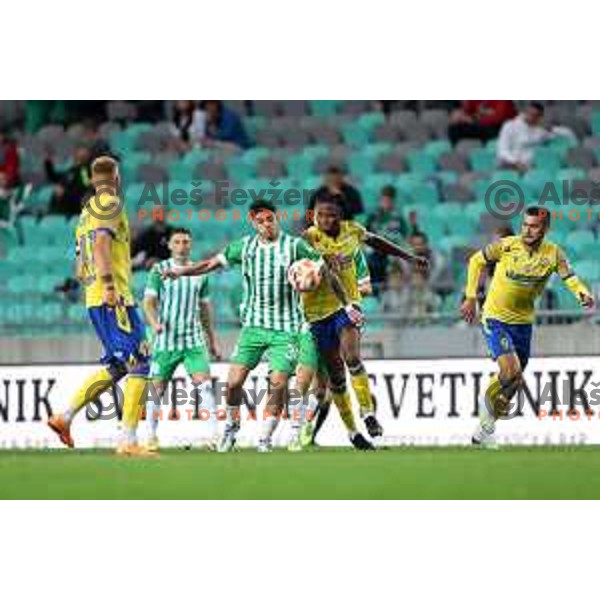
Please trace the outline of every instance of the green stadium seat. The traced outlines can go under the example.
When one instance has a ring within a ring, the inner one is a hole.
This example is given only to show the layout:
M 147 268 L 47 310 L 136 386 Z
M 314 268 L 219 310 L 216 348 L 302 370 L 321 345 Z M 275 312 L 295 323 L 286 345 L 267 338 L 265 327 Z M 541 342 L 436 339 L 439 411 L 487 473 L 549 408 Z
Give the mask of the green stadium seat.
M 436 158 L 421 151 L 416 150 L 408 153 L 407 158 L 407 163 L 411 172 L 428 175 L 433 173 L 437 170 Z
M 587 259 L 576 262 L 573 269 L 580 278 L 590 285 L 599 281 L 600 279 L 600 263 L 596 260 Z
M 357 148 L 361 148 L 369 142 L 369 131 L 356 122 L 352 122 L 344 125 L 342 128 L 342 134 L 345 144 Z
M 478 172 L 484 172 L 493 171 L 496 166 L 496 153 L 487 147 L 484 148 L 477 148 L 472 150 L 469 155 L 469 159 L 472 170 Z
M 555 182 L 554 172 L 548 170 L 536 169 L 532 169 L 525 174 L 522 179 L 522 186 L 526 197 L 535 202 L 538 202 L 543 192 L 549 184 L 554 184 Z
M 534 167 L 544 171 L 555 172 L 562 168 L 562 160 L 561 153 L 554 148 L 550 147 L 540 147 L 535 149 L 534 154 Z
M 309 103 L 311 113 L 315 116 L 322 117 L 330 117 L 335 115 L 342 102 L 341 100 L 310 100 Z
M 436 177 L 443 185 L 447 185 L 454 184 L 458 183 L 459 177 L 457 171 L 440 171 L 436 173 Z
M 510 181 L 520 183 L 521 179 L 520 174 L 516 171 L 508 169 L 500 169 L 493 171 L 490 177 L 490 184 L 500 181 Z
M 385 123 L 385 115 L 381 112 L 372 112 L 368 113 L 364 113 L 358 117 L 357 122 L 360 127 L 364 129 L 370 133 L 375 127 L 381 124 Z
M 374 158 L 361 153 L 353 153 L 348 160 L 348 167 L 351 174 L 352 175 L 357 178 L 362 179 L 372 174 L 374 170 Z
M 597 248 L 597 244 L 593 232 L 586 230 L 578 230 L 576 231 L 572 231 L 565 236 L 564 243 L 566 247 L 566 251 L 574 253 L 579 258 L 585 259 L 589 257 L 588 251 L 592 248 Z
M 432 157 L 437 161 L 441 155 L 452 150 L 451 143 L 447 140 L 436 140 L 427 143 L 422 147 L 422 152 Z
M 26 206 L 33 209 L 42 208 L 46 208 L 50 203 L 54 190 L 52 185 L 44 185 L 32 191 L 32 192 L 27 199 Z
M 375 159 L 393 150 L 393 145 L 387 142 L 379 142 L 365 145 L 362 150 L 362 154 L 371 158 Z
M 582 180 L 586 178 L 586 174 L 585 170 L 578 168 L 566 168 L 564 169 L 560 169 L 556 174 L 556 179 L 561 182 L 567 180 Z
M 591 113 L 591 125 L 592 133 L 595 137 L 600 135 L 600 111 L 597 110 Z
M 315 157 L 303 154 L 295 154 L 288 157 L 287 162 L 287 170 L 290 175 L 300 180 L 302 180 L 315 174 L 313 168 Z
M 240 182 L 246 179 L 256 177 L 256 166 L 242 159 L 244 158 L 235 158 L 227 162 L 226 166 L 227 174 L 230 179 L 235 182 Z

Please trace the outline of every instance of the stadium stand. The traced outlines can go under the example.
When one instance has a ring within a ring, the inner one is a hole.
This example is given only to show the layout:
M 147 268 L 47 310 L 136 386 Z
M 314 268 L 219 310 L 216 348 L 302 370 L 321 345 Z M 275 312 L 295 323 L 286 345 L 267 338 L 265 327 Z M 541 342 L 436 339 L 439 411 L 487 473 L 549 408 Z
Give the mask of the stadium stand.
M 44 173 L 44 159 L 51 154 L 58 171 L 69 169 L 74 147 L 108 148 L 121 159 L 126 204 L 135 236 L 149 221 L 139 218 L 138 209 L 151 206 L 144 201 L 150 185 L 160 196 L 163 185 L 184 191 L 185 203 L 173 198 L 161 207 L 180 211 L 179 225 L 188 225 L 193 231 L 197 255 L 209 254 L 249 227 L 242 221 L 249 203 L 222 202 L 216 192 L 227 182 L 229 192 L 236 187 L 254 194 L 263 189 L 292 190 L 311 190 L 321 185 L 321 175 L 330 164 L 342 167 L 361 194 L 366 211 L 357 218 L 364 223 L 377 208 L 382 187 L 392 185 L 397 191 L 397 208 L 413 228 L 426 233 L 431 246 L 449 266 L 430 278 L 428 285 L 439 298 L 438 308 L 422 322 L 457 323 L 456 308 L 463 282 L 465 256 L 488 239 L 499 222 L 490 217 L 483 200 L 487 189 L 496 181 L 513 181 L 523 187 L 526 203 L 536 203 L 548 182 L 588 191 L 600 180 L 600 105 L 596 102 L 545 102 L 547 123 L 569 127 L 577 138 L 556 137 L 535 149 L 532 167 L 526 173 L 499 169 L 496 164 L 496 140 L 461 139 L 453 148 L 448 139 L 448 122 L 456 103 L 433 101 L 225 101 L 225 107 L 241 116 L 252 147 L 244 150 L 217 141 L 177 145 L 169 103 L 141 109 L 137 102 L 107 102 L 97 127 L 85 119 L 56 123 L 29 118 L 24 102 L 0 102 L 0 127 L 9 132 L 19 148 L 21 192 L 0 225 L 0 333 L 41 336 L 82 331 L 87 325 L 72 278 L 74 220 L 51 214 L 50 203 L 55 189 Z M 567 219 L 567 207 L 553 225 L 552 239 L 564 244 L 581 276 L 596 290 L 600 282 L 600 267 L 596 258 L 599 215 L 590 220 L 579 205 L 580 219 Z M 240 280 L 235 272 L 215 276 L 214 286 L 227 301 L 216 304 L 219 326 L 235 326 Z M 574 310 L 572 298 L 553 286 L 548 306 L 567 311 Z M 363 305 L 371 322 L 387 318 L 378 299 L 371 299 Z M 203 203 L 199 207 L 192 204 L 195 181 L 202 180 Z M 145 272 L 135 271 L 134 285 L 138 298 L 143 289 Z M 281 209 L 304 208 L 306 199 L 283 202 Z M 200 208 L 212 216 L 208 222 L 197 217 Z M 145 113 L 156 120 L 141 122 L 139 115 Z M 185 210 L 193 208 L 195 217 L 187 221 Z M 235 210 L 240 211 L 242 222 L 233 218 Z

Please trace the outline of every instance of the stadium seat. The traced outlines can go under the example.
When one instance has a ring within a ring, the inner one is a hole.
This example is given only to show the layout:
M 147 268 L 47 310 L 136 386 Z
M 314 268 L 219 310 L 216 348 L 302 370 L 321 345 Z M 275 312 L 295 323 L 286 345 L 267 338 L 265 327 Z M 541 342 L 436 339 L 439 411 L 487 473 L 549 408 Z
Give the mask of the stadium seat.
M 476 148 L 471 151 L 469 155 L 469 159 L 471 167 L 474 171 L 486 172 L 495 170 L 496 164 L 496 154 L 487 147 L 485 148 Z
M 436 161 L 434 157 L 421 151 L 413 151 L 408 153 L 407 158 L 407 164 L 412 172 L 422 174 L 430 174 L 435 172 L 437 168 Z
M 341 105 L 343 101 L 335 100 L 310 100 L 309 103 L 311 113 L 316 116 L 323 117 L 329 117 L 335 115 L 338 109 Z

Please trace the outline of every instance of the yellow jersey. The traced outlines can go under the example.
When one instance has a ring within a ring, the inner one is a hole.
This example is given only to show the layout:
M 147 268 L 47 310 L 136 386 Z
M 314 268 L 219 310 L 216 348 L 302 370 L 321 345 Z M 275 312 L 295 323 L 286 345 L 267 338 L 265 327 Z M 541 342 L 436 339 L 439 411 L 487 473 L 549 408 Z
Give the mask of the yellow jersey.
M 352 221 L 343 221 L 338 236 L 334 238 L 322 232 L 315 226 L 311 226 L 306 232 L 305 236 L 307 240 L 324 258 L 330 268 L 336 272 L 345 291 L 349 302 L 358 302 L 362 299 L 358 289 L 357 263 L 356 258 L 367 235 L 367 231 L 359 224 Z M 331 315 L 343 307 L 327 281 L 323 279 L 317 289 L 302 294 L 302 300 L 306 319 L 310 322 L 321 320 Z
M 488 245 L 470 259 L 466 292 L 466 298 L 476 298 L 480 275 L 486 263 L 495 263 L 495 270 L 486 297 L 483 308 L 483 318 L 492 318 L 510 324 L 530 324 L 535 320 L 535 301 L 541 295 L 548 280 L 554 272 L 561 276 L 568 288 L 576 295 L 589 292 L 573 273 L 563 251 L 558 245 L 544 239 L 537 249 L 531 250 L 523 243 L 521 236 L 509 236 Z
M 117 294 L 127 306 L 134 305 L 134 299 L 130 289 L 131 278 L 130 233 L 127 216 L 124 210 L 119 205 L 119 198 L 103 192 L 99 197 L 93 196 L 85 204 L 82 210 L 76 230 L 76 242 L 77 270 L 79 278 L 85 290 L 85 301 L 87 307 L 99 306 L 103 304 L 103 284 L 97 276 L 93 256 L 93 242 L 97 231 L 107 231 L 112 235 L 111 254 L 112 264 L 115 287 Z

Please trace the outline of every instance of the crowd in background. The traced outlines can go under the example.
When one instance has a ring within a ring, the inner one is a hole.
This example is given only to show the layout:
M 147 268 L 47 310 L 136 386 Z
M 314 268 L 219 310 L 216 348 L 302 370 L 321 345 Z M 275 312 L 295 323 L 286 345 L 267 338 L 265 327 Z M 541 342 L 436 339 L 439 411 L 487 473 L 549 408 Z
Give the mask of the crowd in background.
M 341 195 L 344 199 L 343 209 L 346 219 L 360 217 L 367 228 L 409 247 L 412 251 L 429 259 L 430 268 L 427 273 L 418 272 L 369 250 L 367 256 L 375 295 L 383 311 L 417 318 L 439 311 L 443 295 L 452 288 L 448 259 L 432 247 L 414 212 L 405 214 L 402 199 L 393 185 L 387 185 L 381 190 L 377 208 L 366 215 L 360 190 L 348 179 L 342 166 L 333 164 L 323 174 L 322 188 Z M 48 212 L 69 217 L 79 214 L 82 202 L 90 191 L 90 163 L 96 155 L 112 151 L 97 126 L 108 119 L 126 122 L 134 115 L 109 113 L 109 105 L 105 102 L 27 101 L 25 108 L 25 119 L 19 126 L 28 134 L 50 124 L 70 125 L 77 124 L 81 127 L 80 138 L 67 167 L 59 168 L 50 152 L 44 158 L 45 181 L 53 186 Z M 524 173 L 531 167 L 534 148 L 553 136 L 573 136 L 573 132 L 564 127 L 548 127 L 544 125 L 544 105 L 534 102 L 528 104 L 520 114 L 512 101 L 477 101 L 448 102 L 450 113 L 447 135 L 453 146 L 464 139 L 477 139 L 484 142 L 497 138 L 497 165 Z M 135 118 L 143 122 L 170 122 L 171 149 L 182 154 L 195 147 L 218 148 L 240 153 L 254 144 L 244 126 L 244 115 L 252 115 L 253 107 L 251 100 L 244 103 L 244 114 L 240 114 L 219 100 L 185 101 L 142 101 L 129 103 L 135 106 Z M 28 184 L 21 176 L 18 144 L 8 131 L 0 131 L 0 222 L 9 220 L 11 211 L 26 192 Z M 134 269 L 147 269 L 155 262 L 168 256 L 166 245 L 168 227 L 162 223 L 155 223 L 136 232 L 132 247 Z M 373 102 L 373 108 L 389 114 L 391 100 Z M 60 289 L 72 295 L 73 283 L 67 281 Z

